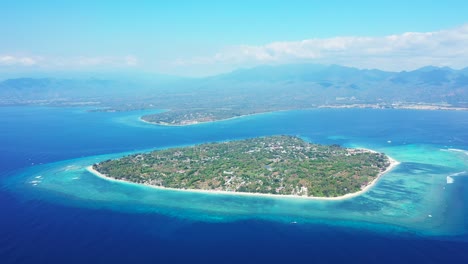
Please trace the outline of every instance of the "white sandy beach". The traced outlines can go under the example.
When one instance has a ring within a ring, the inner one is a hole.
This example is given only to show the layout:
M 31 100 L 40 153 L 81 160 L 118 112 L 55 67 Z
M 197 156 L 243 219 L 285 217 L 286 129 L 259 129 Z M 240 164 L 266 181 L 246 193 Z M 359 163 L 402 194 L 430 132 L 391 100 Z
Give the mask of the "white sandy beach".
M 109 181 L 119 182 L 128 184 L 143 185 L 151 188 L 168 190 L 188 192 L 206 193 L 213 194 L 241 195 L 246 196 L 259 196 L 263 197 L 286 198 L 311 199 L 312 200 L 343 200 L 352 198 L 360 195 L 366 192 L 372 188 L 384 174 L 390 171 L 401 163 L 392 158 L 387 156 L 390 161 L 390 166 L 386 170 L 382 172 L 371 182 L 364 188 L 358 192 L 346 194 L 346 195 L 335 197 L 315 197 L 292 195 L 287 195 L 269 194 L 257 193 L 235 192 L 228 191 L 206 190 L 188 189 L 184 189 L 170 188 L 152 185 L 144 184 L 140 184 L 124 180 L 115 179 L 101 173 L 93 169 L 92 165 L 86 168 L 88 171 L 96 176 Z M 364 149 L 373 152 L 376 152 L 372 150 Z
M 141 118 L 140 116 L 139 120 L 145 123 L 151 124 L 153 125 L 168 126 L 172 126 L 176 127 L 181 126 L 188 126 L 200 124 L 204 124 L 218 122 L 236 119 L 254 115 L 261 114 L 269 113 L 271 112 L 267 112 L 263 113 L 259 113 L 251 114 L 236 116 L 228 118 L 216 120 L 206 121 L 200 121 L 202 122 L 196 121 L 192 121 L 188 123 L 180 124 L 160 123 L 147 121 Z
M 288 110 L 277 110 L 273 111 L 261 112 L 236 116 L 235 116 L 228 118 L 219 119 L 210 121 L 200 121 L 202 122 L 195 121 L 191 122 L 193 123 L 181 124 L 160 123 L 146 121 L 141 117 L 138 119 L 142 122 L 154 125 L 167 126 L 175 126 L 173 127 L 182 126 L 188 126 L 201 124 L 205 124 L 219 122 L 225 121 L 242 118 L 256 115 L 271 114 L 275 113 L 293 111 L 298 110 L 296 109 L 290 109 Z M 309 109 L 303 109 L 306 110 L 311 110 Z
M 193 125 L 210 123 L 230 120 L 255 115 L 282 112 L 301 110 L 327 109 L 341 109 L 345 108 L 360 109 L 365 108 L 378 109 L 382 108 L 378 105 L 323 105 L 315 107 L 309 108 L 295 109 L 291 109 L 268 111 L 242 115 L 228 118 L 214 120 L 208 121 L 190 121 L 187 123 L 181 124 L 159 123 L 155 122 L 151 122 L 144 120 L 140 117 L 139 120 L 146 123 L 155 125 L 166 126 L 188 126 Z M 468 108 L 464 107 L 450 107 L 427 105 L 411 105 L 407 106 L 401 106 L 394 108 L 397 109 L 424 110 L 437 110 L 460 111 L 468 111 Z

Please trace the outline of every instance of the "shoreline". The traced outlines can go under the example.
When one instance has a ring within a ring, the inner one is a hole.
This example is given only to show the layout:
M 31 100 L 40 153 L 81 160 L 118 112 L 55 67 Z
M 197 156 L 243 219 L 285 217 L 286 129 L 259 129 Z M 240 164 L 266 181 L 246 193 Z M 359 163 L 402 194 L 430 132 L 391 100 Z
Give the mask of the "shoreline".
M 188 121 L 192 123 L 183 124 L 179 124 L 161 123 L 147 121 L 142 118 L 144 116 L 139 117 L 140 121 L 145 123 L 155 125 L 173 127 L 180 127 L 196 125 L 212 123 L 226 121 L 241 118 L 255 115 L 272 113 L 284 111 L 290 111 L 288 110 L 279 110 L 277 111 L 261 112 L 257 113 L 234 116 L 229 118 L 213 120 L 209 121 L 200 121 L 202 122 L 196 121 Z
M 230 195 L 253 196 L 261 197 L 280 198 L 292 198 L 312 200 L 333 201 L 333 200 L 337 201 L 349 199 L 363 194 L 371 189 L 378 181 L 383 175 L 389 172 L 401 163 L 394 159 L 389 156 L 387 156 L 391 164 L 383 171 L 378 174 L 376 178 L 367 185 L 361 190 L 353 193 L 349 193 L 342 196 L 334 197 L 316 197 L 310 196 L 288 195 L 275 194 L 257 193 L 239 192 L 227 191 L 211 190 L 189 189 L 182 189 L 159 186 L 152 185 L 148 184 L 142 184 L 129 181 L 125 180 L 117 179 L 110 177 L 95 170 L 92 165 L 86 167 L 86 170 L 96 176 L 102 179 L 109 181 L 148 187 L 161 190 L 166 190 L 188 192 L 196 193 L 215 194 Z M 360 148 L 372 152 L 377 152 L 369 149 Z
M 349 105 L 321 105 L 316 107 L 315 109 L 376 109 L 387 110 L 385 109 L 392 110 L 415 110 L 438 111 L 468 111 L 468 107 L 456 107 L 448 106 L 432 105 L 428 105 L 420 104 L 422 105 L 415 104 L 403 105 L 388 107 L 378 105 L 368 104 L 351 104 Z
M 142 118 L 144 116 L 139 116 L 139 121 L 149 124 L 154 125 L 173 127 L 181 127 L 194 125 L 205 124 L 224 121 L 256 115 L 272 113 L 290 111 L 312 110 L 317 109 L 365 109 L 388 110 L 406 110 L 429 111 L 468 111 L 468 108 L 464 107 L 452 107 L 429 105 L 412 105 L 400 106 L 389 108 L 385 108 L 380 106 L 374 105 L 319 105 L 319 106 L 308 108 L 291 109 L 270 111 L 234 116 L 229 118 L 219 119 L 208 121 L 186 121 L 189 123 L 182 124 L 160 123 L 155 122 L 147 121 Z

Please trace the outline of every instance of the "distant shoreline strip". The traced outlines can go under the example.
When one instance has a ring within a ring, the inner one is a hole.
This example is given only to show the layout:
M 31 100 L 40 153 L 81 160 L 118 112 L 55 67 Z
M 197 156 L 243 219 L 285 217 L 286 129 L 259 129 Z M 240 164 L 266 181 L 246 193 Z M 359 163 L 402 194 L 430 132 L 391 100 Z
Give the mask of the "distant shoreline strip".
M 185 121 L 188 123 L 165 123 L 148 121 L 143 119 L 144 116 L 142 116 L 138 119 L 142 122 L 154 125 L 165 126 L 172 126 L 176 127 L 181 126 L 187 126 L 217 122 L 224 121 L 256 115 L 280 112 L 291 111 L 311 110 L 316 109 L 383 109 L 406 110 L 438 111 L 468 111 L 468 107 L 449 107 L 426 105 L 416 105 L 400 106 L 392 108 L 385 108 L 373 105 L 323 105 L 311 108 L 293 109 L 271 111 L 261 112 L 230 117 L 208 121 L 201 121 L 191 120 Z

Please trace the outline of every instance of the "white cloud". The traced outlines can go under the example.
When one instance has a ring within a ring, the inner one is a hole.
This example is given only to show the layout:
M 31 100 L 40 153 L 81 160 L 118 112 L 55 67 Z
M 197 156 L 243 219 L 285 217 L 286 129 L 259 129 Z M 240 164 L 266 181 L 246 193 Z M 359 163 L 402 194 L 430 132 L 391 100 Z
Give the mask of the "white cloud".
M 138 65 L 138 60 L 135 56 L 129 55 L 125 57 L 125 61 L 128 66 L 134 66 Z
M 18 65 L 23 66 L 31 66 L 37 64 L 38 60 L 37 58 L 22 56 L 23 57 L 18 56 L 6 55 L 0 55 L 0 65 L 4 65 L 11 66 L 9 65 L 16 66 Z
M 139 65 L 139 61 L 134 55 L 129 55 L 121 57 L 115 56 L 88 56 L 66 57 L 37 56 L 25 56 L 3 55 L 0 54 L 0 66 L 6 66 L 15 67 L 24 66 L 22 67 L 30 66 L 34 66 L 42 68 L 68 68 L 72 69 L 81 68 L 112 67 L 131 67 Z
M 221 64 L 235 67 L 248 65 L 292 63 L 297 62 L 332 63 L 365 68 L 376 68 L 390 70 L 397 70 L 412 69 L 428 65 L 447 66 L 459 68 L 468 66 L 468 24 L 456 28 L 432 32 L 409 32 L 401 34 L 378 37 L 363 37 L 355 36 L 318 39 L 309 39 L 300 41 L 284 42 L 275 42 L 260 46 L 244 45 L 229 47 L 209 57 L 199 57 L 186 60 L 177 60 L 175 64 L 179 66 Z

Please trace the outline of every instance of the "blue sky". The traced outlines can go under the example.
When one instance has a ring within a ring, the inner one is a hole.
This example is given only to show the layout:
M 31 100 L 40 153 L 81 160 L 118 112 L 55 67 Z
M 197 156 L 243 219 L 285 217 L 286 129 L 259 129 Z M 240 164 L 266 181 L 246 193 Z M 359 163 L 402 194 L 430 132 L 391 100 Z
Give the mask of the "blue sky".
M 466 67 L 464 61 L 468 59 L 468 30 L 468 1 L 337 1 L 333 0 L 323 1 L 143 1 L 45 1 L 0 0 L 0 70 L 8 72 L 60 71 L 107 71 L 118 70 L 139 71 L 191 76 L 215 74 L 241 67 L 247 67 L 263 64 L 277 64 L 301 62 L 322 63 L 334 63 L 363 68 L 379 68 L 389 70 L 413 69 L 429 64 L 459 68 Z

